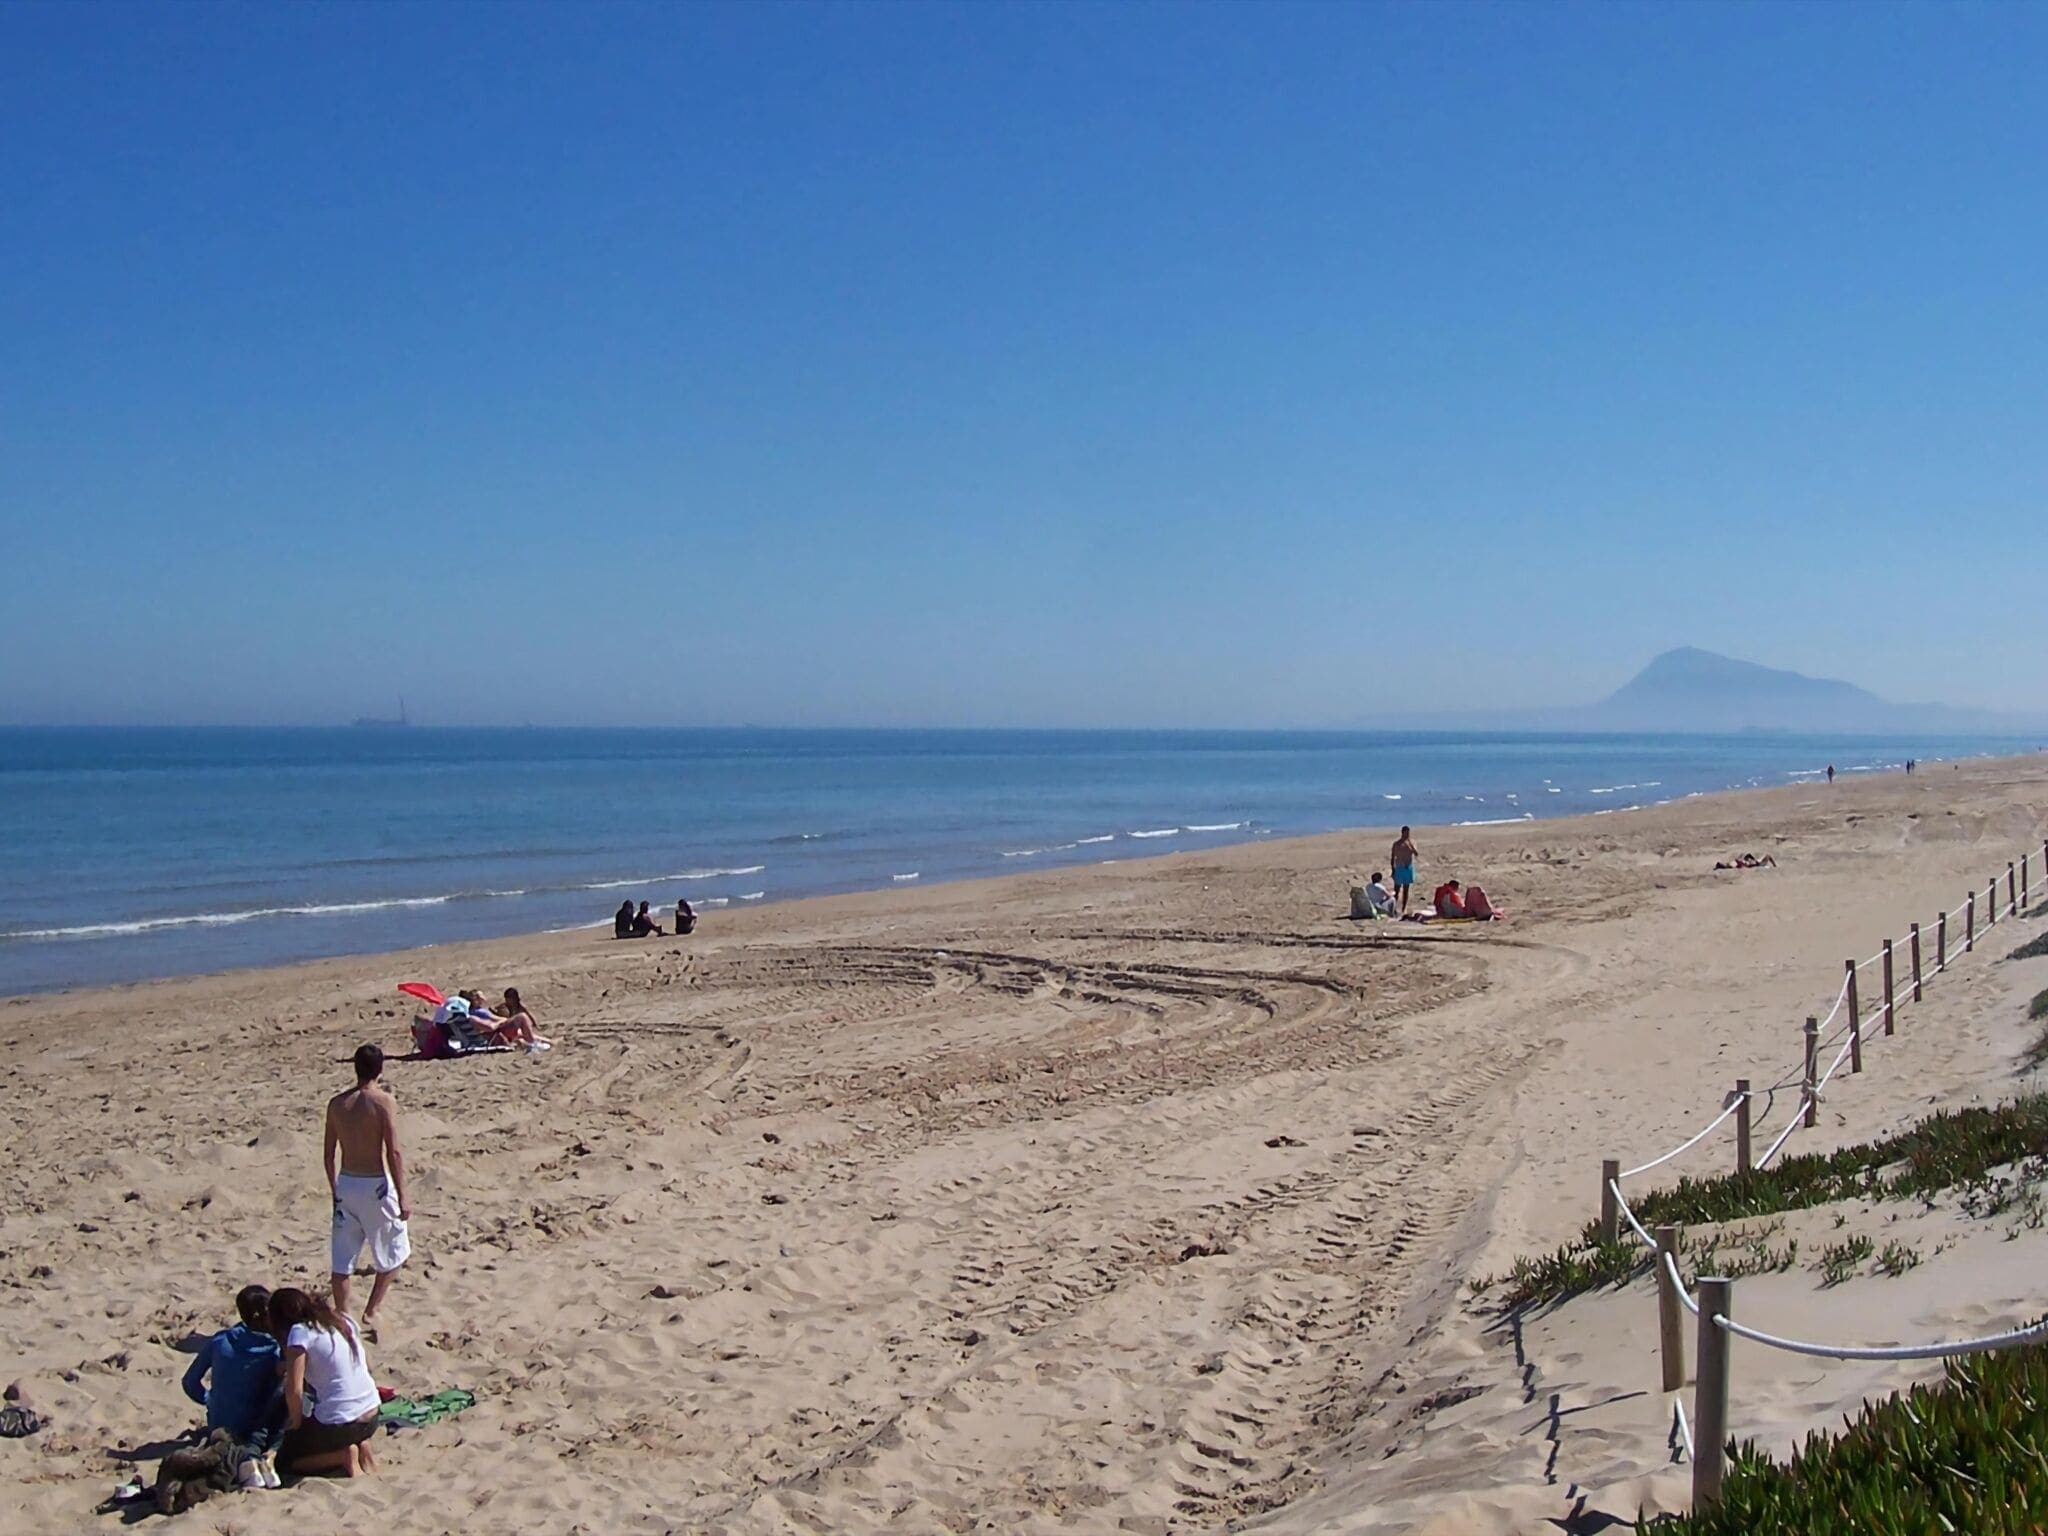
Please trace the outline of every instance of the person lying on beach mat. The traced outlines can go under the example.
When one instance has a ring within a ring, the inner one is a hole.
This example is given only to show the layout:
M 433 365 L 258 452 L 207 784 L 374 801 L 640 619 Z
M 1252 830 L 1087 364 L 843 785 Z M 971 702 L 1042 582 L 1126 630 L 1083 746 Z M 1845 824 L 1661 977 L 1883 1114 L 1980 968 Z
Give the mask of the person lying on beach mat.
M 1774 856 L 1766 855 L 1760 858 L 1750 853 L 1744 853 L 1731 862 L 1717 862 L 1715 866 L 1716 871 L 1733 870 L 1743 870 L 1778 867 Z

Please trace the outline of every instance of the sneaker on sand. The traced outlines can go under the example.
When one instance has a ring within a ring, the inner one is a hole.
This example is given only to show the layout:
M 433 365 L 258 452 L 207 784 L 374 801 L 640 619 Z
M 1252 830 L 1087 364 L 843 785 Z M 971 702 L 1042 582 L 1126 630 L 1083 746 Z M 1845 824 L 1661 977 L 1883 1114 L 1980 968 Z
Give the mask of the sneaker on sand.
M 252 1456 L 244 1459 L 238 1466 L 236 1481 L 240 1488 L 250 1490 L 261 1490 L 268 1486 L 262 1474 L 257 1457 Z
M 273 1490 L 281 1489 L 282 1485 L 281 1479 L 269 1455 L 263 1455 L 254 1458 L 266 1489 Z

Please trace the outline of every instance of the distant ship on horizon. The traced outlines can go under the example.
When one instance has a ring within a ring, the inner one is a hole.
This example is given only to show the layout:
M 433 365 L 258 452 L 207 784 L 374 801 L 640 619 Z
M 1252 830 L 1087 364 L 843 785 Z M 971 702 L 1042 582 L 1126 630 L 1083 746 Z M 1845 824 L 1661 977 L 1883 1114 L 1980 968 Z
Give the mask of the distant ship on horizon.
M 399 696 L 399 712 L 397 718 L 358 717 L 351 723 L 354 728 L 391 729 L 409 728 L 410 724 L 403 697 Z

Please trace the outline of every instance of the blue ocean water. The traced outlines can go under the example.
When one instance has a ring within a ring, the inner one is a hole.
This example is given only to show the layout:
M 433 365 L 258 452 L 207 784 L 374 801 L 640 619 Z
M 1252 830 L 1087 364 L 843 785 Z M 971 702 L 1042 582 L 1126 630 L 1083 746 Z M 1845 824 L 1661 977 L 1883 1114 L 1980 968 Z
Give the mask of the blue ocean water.
M 1353 826 L 1493 820 L 1629 808 L 1721 788 L 1785 782 L 1833 763 L 1846 772 L 2024 748 L 2013 740 L 1372 733 L 558 730 L 453 730 L 0 729 L 0 995 L 606 922 L 622 897 L 669 906 L 682 894 L 707 913 L 755 901 L 1010 873 Z

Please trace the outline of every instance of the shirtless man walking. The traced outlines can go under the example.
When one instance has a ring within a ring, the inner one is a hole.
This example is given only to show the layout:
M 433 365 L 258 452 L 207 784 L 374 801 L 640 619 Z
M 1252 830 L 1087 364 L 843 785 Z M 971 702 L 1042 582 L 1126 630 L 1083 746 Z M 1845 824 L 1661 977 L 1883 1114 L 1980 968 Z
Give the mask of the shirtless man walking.
M 327 1107 L 323 1157 L 333 1199 L 330 1275 L 334 1309 L 345 1317 L 349 1314 L 351 1273 L 367 1242 L 376 1276 L 363 1317 L 365 1336 L 372 1339 L 379 1310 L 397 1271 L 409 1257 L 409 1203 L 404 1162 L 398 1140 L 395 1101 L 380 1081 L 385 1059 L 381 1047 L 366 1043 L 355 1052 L 356 1087 L 333 1097 Z
M 1400 911 L 1405 915 L 1408 911 L 1414 883 L 1414 867 L 1417 856 L 1417 848 L 1411 837 L 1411 827 L 1403 825 L 1397 840 L 1392 845 L 1390 859 Z

